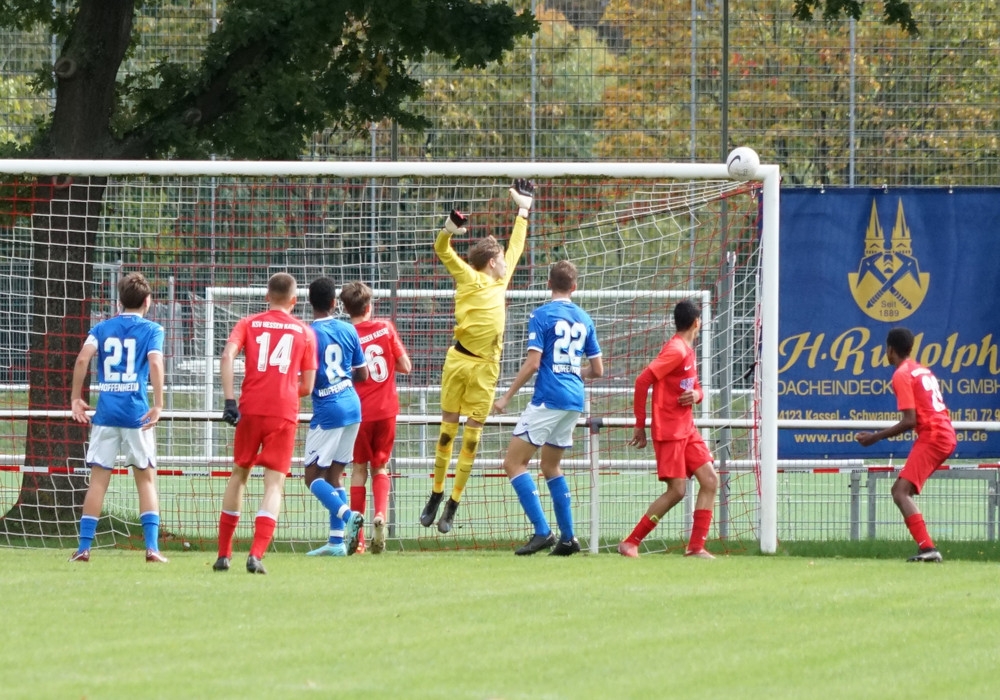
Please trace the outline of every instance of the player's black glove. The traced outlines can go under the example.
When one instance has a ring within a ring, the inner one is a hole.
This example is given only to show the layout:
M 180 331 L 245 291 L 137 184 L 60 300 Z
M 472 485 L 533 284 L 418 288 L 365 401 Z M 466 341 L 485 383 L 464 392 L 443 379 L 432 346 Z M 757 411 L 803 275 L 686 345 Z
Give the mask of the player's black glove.
M 241 417 L 237 405 L 237 401 L 234 399 L 226 399 L 224 403 L 224 409 L 222 417 L 225 422 L 233 426 L 237 425 Z
M 456 209 L 453 209 L 445 223 L 445 228 L 449 233 L 462 235 L 466 233 L 467 230 L 466 225 L 469 218 Z
M 533 197 L 534 185 L 529 179 L 515 179 L 509 191 L 512 199 L 519 208 L 518 215 L 522 217 L 527 218 L 533 202 Z

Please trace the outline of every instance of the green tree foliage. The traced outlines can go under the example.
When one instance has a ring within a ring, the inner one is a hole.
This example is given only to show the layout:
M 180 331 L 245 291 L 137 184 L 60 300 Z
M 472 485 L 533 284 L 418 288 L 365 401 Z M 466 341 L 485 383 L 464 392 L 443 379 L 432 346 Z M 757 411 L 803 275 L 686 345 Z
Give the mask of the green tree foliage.
M 419 68 L 426 102 L 435 105 L 433 129 L 426 134 L 410 135 L 410 149 L 402 155 L 440 160 L 483 160 L 493 158 L 504 160 L 588 160 L 594 158 L 595 124 L 601 113 L 602 94 L 614 83 L 613 70 L 616 59 L 592 28 L 575 29 L 562 14 L 539 4 L 535 11 L 542 28 L 533 39 L 522 38 L 510 54 L 508 75 L 501 77 L 488 70 L 464 70 L 460 75 L 439 63 L 426 63 Z M 452 148 L 446 139 L 435 139 L 437 132 L 466 131 L 479 135 L 473 144 Z M 532 96 L 532 70 L 537 76 Z
M 356 130 L 375 120 L 392 119 L 411 129 L 426 126 L 427 120 L 407 110 L 405 104 L 420 95 L 422 84 L 409 73 L 410 66 L 429 52 L 443 56 L 459 67 L 482 67 L 501 59 L 519 37 L 531 35 L 539 26 L 528 11 L 517 13 L 505 3 L 474 0 L 231 0 L 224 4 L 217 30 L 209 35 L 198 63 L 162 62 L 133 73 L 118 70 L 135 46 L 144 11 L 158 9 L 162 2 L 137 8 L 134 0 L 81 0 L 71 3 L 53 3 L 43 0 L 12 0 L 0 3 L 0 28 L 27 29 L 41 24 L 65 39 L 54 72 L 57 98 L 52 120 L 23 153 L 45 157 L 137 158 L 170 156 L 197 157 L 211 153 L 243 158 L 291 158 L 301 153 L 305 137 L 328 126 Z
M 862 15 L 864 2 L 860 0 L 795 0 L 793 17 L 798 20 L 808 21 L 812 19 L 815 11 L 820 10 L 824 20 L 830 21 L 844 18 L 861 19 Z M 912 14 L 911 3 L 905 0 L 882 0 L 882 18 L 884 23 L 898 26 L 911 36 L 917 36 L 920 32 L 916 21 Z

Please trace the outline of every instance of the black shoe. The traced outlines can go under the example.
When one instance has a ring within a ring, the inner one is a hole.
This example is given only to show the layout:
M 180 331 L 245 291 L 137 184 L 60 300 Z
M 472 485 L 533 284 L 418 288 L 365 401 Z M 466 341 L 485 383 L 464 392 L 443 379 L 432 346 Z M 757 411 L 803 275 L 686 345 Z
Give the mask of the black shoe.
M 247 572 L 253 574 L 265 574 L 267 573 L 260 559 L 251 555 L 248 557 L 246 565 Z
M 213 565 L 213 571 L 228 571 L 230 568 L 230 557 L 220 556 Z
M 454 519 L 459 503 L 451 498 L 450 497 L 445 505 L 444 512 L 437 524 L 438 531 L 443 534 L 448 534 L 452 528 Z
M 440 503 L 443 497 L 443 492 L 440 493 L 432 492 L 420 516 L 420 524 L 424 527 L 430 527 L 435 521 Z
M 907 559 L 908 562 L 926 562 L 941 563 L 943 560 L 941 553 L 935 548 L 931 547 L 932 548 L 921 548 L 917 554 Z
M 576 537 L 574 537 L 568 540 L 560 540 L 555 546 L 549 554 L 551 556 L 570 556 L 581 551 L 581 547 Z
M 530 555 L 543 550 L 553 547 L 556 543 L 556 538 L 554 533 L 550 531 L 546 536 L 536 534 L 524 545 L 515 551 L 515 555 L 521 556 L 526 555 Z

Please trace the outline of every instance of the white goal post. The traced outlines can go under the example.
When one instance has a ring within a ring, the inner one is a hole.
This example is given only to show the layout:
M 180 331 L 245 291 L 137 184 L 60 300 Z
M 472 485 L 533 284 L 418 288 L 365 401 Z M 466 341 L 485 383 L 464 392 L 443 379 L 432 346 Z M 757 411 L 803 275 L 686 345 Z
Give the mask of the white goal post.
M 324 178 L 329 177 L 357 180 L 405 178 L 471 178 L 494 179 L 531 178 L 541 182 L 557 178 L 578 178 L 691 182 L 732 181 L 724 164 L 592 162 L 517 162 L 495 163 L 417 162 L 116 161 L 88 160 L 72 161 L 20 160 L 0 162 L 0 175 L 57 176 L 66 184 L 77 178 L 111 178 L 133 176 L 173 178 L 200 177 Z M 780 175 L 777 165 L 760 165 L 753 179 L 759 183 L 760 219 L 759 238 L 760 260 L 756 294 L 759 319 L 759 360 L 753 369 L 758 396 L 754 418 L 708 418 L 706 414 L 698 419 L 699 427 L 728 427 L 754 430 L 759 461 L 759 546 L 763 553 L 774 553 L 777 548 L 778 343 L 779 207 Z M 259 294 L 259 287 L 206 286 L 206 313 L 214 314 L 214 305 L 220 295 Z M 204 368 L 205 404 L 210 412 L 216 397 L 213 393 L 214 358 L 206 351 Z M 722 188 L 709 195 L 693 187 L 680 187 L 668 197 L 718 197 Z M 617 292 L 584 288 L 574 296 L 584 304 L 605 294 L 614 296 Z M 695 285 L 671 291 L 670 299 L 679 294 L 696 297 L 703 294 Z M 702 350 L 703 381 L 713 374 L 707 348 Z M 435 295 L 433 290 L 395 290 L 395 295 Z M 533 300 L 538 293 L 513 290 L 508 295 Z M 213 336 L 204 347 L 210 350 L 219 340 Z M 205 444 L 210 446 L 212 441 L 210 428 Z M 213 333 L 212 324 L 207 324 L 205 333 Z M 702 313 L 711 314 L 707 302 Z M 611 419 L 627 424 L 627 418 Z

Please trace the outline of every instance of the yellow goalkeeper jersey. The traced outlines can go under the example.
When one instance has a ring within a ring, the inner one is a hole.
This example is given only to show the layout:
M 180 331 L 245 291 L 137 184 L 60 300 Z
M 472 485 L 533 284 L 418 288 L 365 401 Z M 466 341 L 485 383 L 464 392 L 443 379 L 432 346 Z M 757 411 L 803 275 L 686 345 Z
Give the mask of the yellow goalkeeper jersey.
M 527 228 L 527 219 L 517 216 L 505 253 L 506 275 L 501 279 L 494 279 L 485 272 L 477 271 L 457 255 L 451 246 L 451 234 L 442 228 L 435 241 L 435 252 L 455 280 L 456 286 L 455 308 L 456 324 L 454 337 L 468 351 L 482 358 L 496 361 L 500 360 L 506 318 L 505 292 L 525 245 Z

